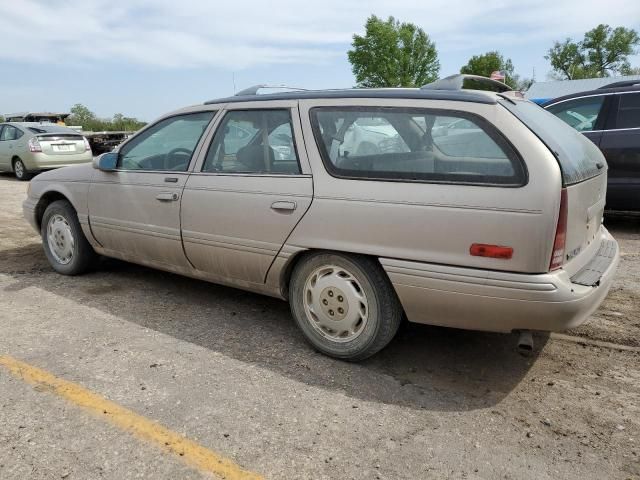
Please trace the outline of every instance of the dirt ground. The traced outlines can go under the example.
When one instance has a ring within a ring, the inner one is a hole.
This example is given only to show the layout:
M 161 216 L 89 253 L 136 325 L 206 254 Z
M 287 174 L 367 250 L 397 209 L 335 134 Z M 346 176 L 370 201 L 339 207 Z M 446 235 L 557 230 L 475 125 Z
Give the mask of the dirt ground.
M 112 260 L 105 261 L 97 271 L 77 278 L 57 275 L 48 266 L 38 237 L 22 218 L 21 205 L 28 185 L 0 174 L 0 352 L 79 385 L 176 432 L 268 479 L 459 479 L 640 479 L 640 322 L 640 218 L 608 217 L 605 222 L 621 245 L 622 259 L 615 285 L 603 305 L 586 324 L 568 333 L 570 340 L 536 334 L 534 355 L 526 358 L 516 353 L 515 336 L 462 331 L 406 324 L 391 345 L 372 359 L 356 364 L 337 361 L 314 352 L 303 341 L 284 302 Z M 212 478 L 209 474 L 91 414 L 46 389 L 31 386 L 0 366 L 0 479 L 99 478 Z

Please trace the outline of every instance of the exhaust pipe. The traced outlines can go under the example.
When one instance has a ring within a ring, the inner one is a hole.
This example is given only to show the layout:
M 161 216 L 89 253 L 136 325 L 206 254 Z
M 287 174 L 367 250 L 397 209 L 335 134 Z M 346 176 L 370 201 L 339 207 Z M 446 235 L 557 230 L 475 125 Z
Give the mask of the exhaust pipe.
M 533 349 L 533 339 L 532 334 L 530 330 L 523 330 L 519 332 L 519 338 L 517 343 L 518 351 L 524 355 L 528 355 L 532 353 Z

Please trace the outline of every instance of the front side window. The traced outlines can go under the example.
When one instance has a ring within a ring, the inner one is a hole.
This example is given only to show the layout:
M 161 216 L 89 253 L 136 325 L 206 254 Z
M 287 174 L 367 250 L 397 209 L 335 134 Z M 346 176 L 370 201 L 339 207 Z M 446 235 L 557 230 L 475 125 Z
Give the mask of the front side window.
M 290 113 L 288 109 L 278 109 L 276 110 L 254 110 L 232 111 L 227 113 L 217 130 L 208 152 L 202 171 L 207 172 L 236 173 L 281 174 L 301 174 L 294 140 Z
M 640 128 L 640 92 L 638 93 L 623 94 L 619 95 L 619 107 L 616 122 L 616 129 L 629 128 Z
M 490 124 L 480 117 L 466 112 L 393 107 L 317 107 L 310 110 L 315 137 L 326 167 L 332 175 L 357 178 L 517 186 L 525 183 L 526 175 L 521 160 L 511 146 Z
M 546 109 L 578 131 L 581 132 L 594 130 L 596 122 L 604 102 L 605 96 L 601 96 L 587 97 L 561 102 Z
M 186 171 L 190 162 L 196 146 L 215 113 L 214 111 L 179 115 L 162 120 L 135 137 L 128 143 L 123 146 L 119 153 L 118 167 L 127 170 Z

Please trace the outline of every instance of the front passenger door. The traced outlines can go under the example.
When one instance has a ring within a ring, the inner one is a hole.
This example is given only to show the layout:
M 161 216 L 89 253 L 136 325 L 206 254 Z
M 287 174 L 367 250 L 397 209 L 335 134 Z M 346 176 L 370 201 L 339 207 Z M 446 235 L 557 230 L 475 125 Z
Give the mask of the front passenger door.
M 134 137 L 122 146 L 118 154 L 117 170 L 108 172 L 96 170 L 89 191 L 89 214 L 92 233 L 108 255 L 139 263 L 152 265 L 171 270 L 190 268 L 183 252 L 180 231 L 180 202 L 183 188 L 188 177 L 191 159 L 198 150 L 200 141 L 215 112 L 206 111 L 182 114 L 163 119 Z

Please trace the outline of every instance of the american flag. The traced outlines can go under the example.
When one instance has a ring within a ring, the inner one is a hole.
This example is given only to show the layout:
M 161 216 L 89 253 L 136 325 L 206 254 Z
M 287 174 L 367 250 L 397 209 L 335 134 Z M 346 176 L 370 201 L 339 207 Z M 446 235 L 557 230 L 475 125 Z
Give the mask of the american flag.
M 506 77 L 505 73 L 501 71 L 494 71 L 490 74 L 490 78 L 493 80 L 495 80 L 504 81 Z

